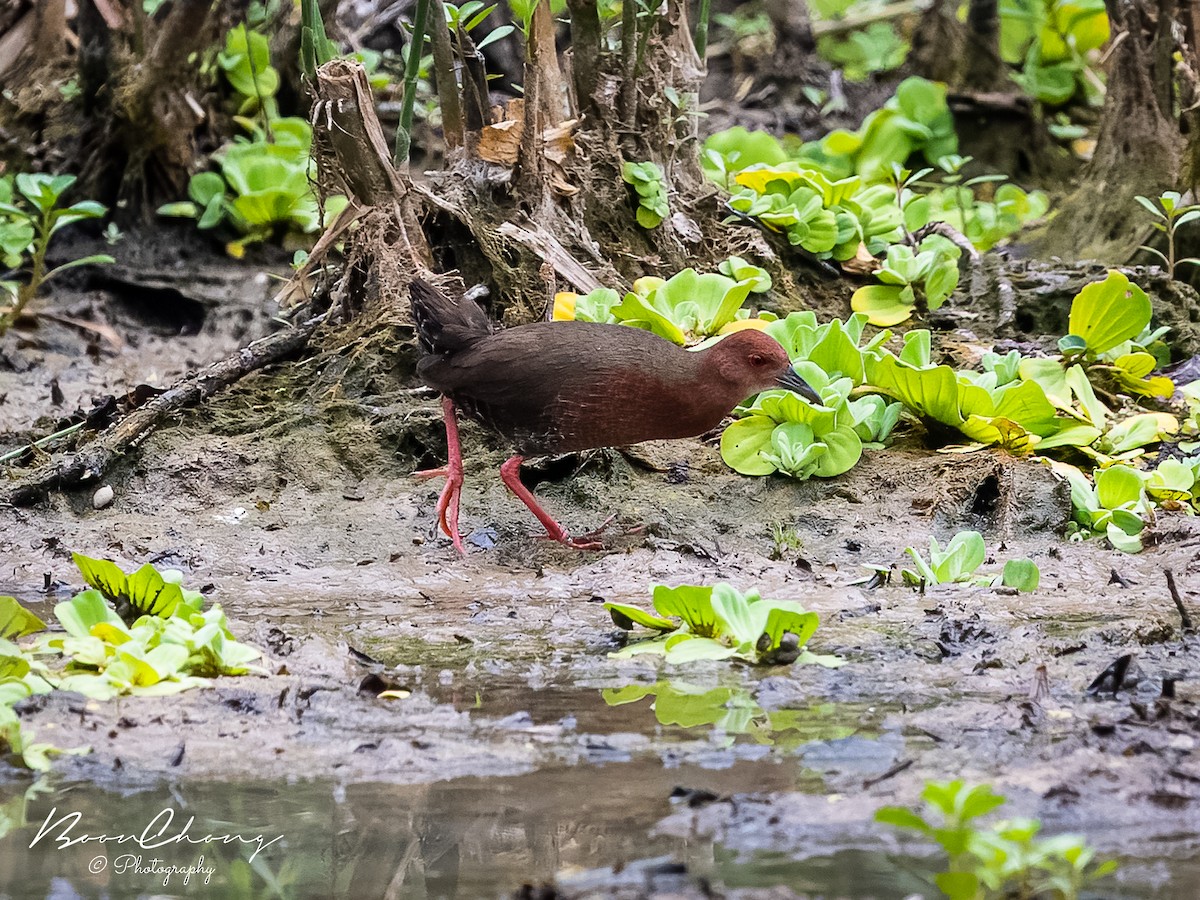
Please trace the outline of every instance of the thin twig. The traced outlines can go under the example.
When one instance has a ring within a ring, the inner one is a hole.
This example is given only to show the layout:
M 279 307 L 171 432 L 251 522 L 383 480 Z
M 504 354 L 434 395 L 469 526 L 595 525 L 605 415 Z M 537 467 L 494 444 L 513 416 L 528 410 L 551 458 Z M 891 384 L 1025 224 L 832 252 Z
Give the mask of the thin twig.
M 1182 629 L 1185 634 L 1195 633 L 1195 627 L 1175 582 L 1173 571 L 1169 569 L 1164 569 L 1168 590 L 1180 616 Z
M 153 398 L 104 431 L 91 443 L 76 453 L 62 460 L 45 464 L 0 492 L 0 505 L 26 505 L 36 501 L 55 488 L 76 486 L 99 479 L 120 459 L 138 445 L 170 415 L 197 404 L 246 375 L 302 349 L 328 314 L 327 312 L 309 319 L 297 327 L 272 334 L 253 342 L 232 356 L 185 377 L 165 392 Z

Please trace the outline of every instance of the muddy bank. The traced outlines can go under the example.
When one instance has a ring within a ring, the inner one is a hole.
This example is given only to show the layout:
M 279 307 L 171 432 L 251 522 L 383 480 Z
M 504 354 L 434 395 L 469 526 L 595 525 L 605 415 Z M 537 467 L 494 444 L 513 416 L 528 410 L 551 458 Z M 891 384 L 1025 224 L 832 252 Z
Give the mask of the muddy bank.
M 1006 813 L 1041 816 L 1049 831 L 1076 831 L 1126 864 L 1102 896 L 1174 896 L 1197 875 L 1200 792 L 1195 637 L 1185 637 L 1162 571 L 1170 568 L 1195 616 L 1200 610 L 1200 524 L 1166 512 L 1147 531 L 1147 550 L 1136 557 L 1060 537 L 1070 513 L 1069 493 L 1043 466 L 996 452 L 939 454 L 915 424 L 837 480 L 743 479 L 723 465 L 712 437 L 535 462 L 526 475 L 549 510 L 579 534 L 614 515 L 603 554 L 572 551 L 536 538 L 536 523 L 497 478 L 504 451 L 473 426 L 463 427 L 468 469 L 462 512 L 469 554 L 461 559 L 435 527 L 437 484 L 410 479 L 413 469 L 440 464 L 446 451 L 436 400 L 414 389 L 405 335 L 397 328 L 359 355 L 335 359 L 323 350 L 251 377 L 153 435 L 103 479 L 115 492 L 111 507 L 92 509 L 93 487 L 56 494 L 0 518 L 0 593 L 14 593 L 45 618 L 80 585 L 69 551 L 176 568 L 227 610 L 236 635 L 266 650 L 270 676 L 220 679 L 210 690 L 99 703 L 66 693 L 25 701 L 20 715 L 39 740 L 92 752 L 59 758 L 42 794 L 20 773 L 5 771 L 0 798 L 16 830 L 0 840 L 0 874 L 0 891 L 42 897 L 57 877 L 82 894 L 151 888 L 155 880 L 87 869 L 96 852 L 28 846 L 50 809 L 74 807 L 107 829 L 144 824 L 165 807 L 197 815 L 203 827 L 282 836 L 252 862 L 245 846 L 209 847 L 221 896 L 250 896 L 262 879 L 286 885 L 286 896 L 407 896 L 499 896 L 553 882 L 564 897 L 703 895 L 706 883 L 730 896 L 890 896 L 892 888 L 928 894 L 936 860 L 872 822 L 879 805 L 915 802 L 926 779 L 986 781 L 1011 798 Z M 648 604 L 651 585 L 718 581 L 803 603 L 823 620 L 811 646 L 846 659 L 844 668 L 755 669 L 710 663 L 670 668 L 647 658 L 612 659 L 626 638 L 602 608 L 603 599 Z M 175 324 L 121 350 L 90 355 L 78 329 L 51 323 L 8 352 L 10 444 L 42 431 L 57 414 L 31 373 L 56 369 L 67 405 L 215 358 L 270 327 L 266 280 L 228 272 L 197 280 L 195 291 L 241 290 L 237 303 L 213 305 L 193 335 Z M 899 569 L 905 550 L 967 528 L 985 534 L 990 574 L 1021 555 L 1039 564 L 1043 587 L 1032 596 L 976 587 L 855 586 L 869 563 Z M 1026 266 L 1017 278 L 1013 340 L 1055 331 L 1073 292 L 1071 279 Z M 963 361 L 1000 335 L 1001 306 L 981 304 L 947 312 L 940 352 Z M 125 288 L 115 282 L 89 300 L 97 320 L 121 322 Z M 1089 695 L 1087 686 L 1124 654 L 1135 660 L 1120 688 Z M 1192 310 L 1190 294 L 1172 308 L 1183 336 Z
M 458 854 L 455 875 L 466 896 L 494 896 L 558 877 L 567 896 L 607 896 L 625 876 L 595 870 L 665 856 L 629 896 L 643 896 L 708 877 L 729 888 L 789 884 L 806 860 L 833 880 L 810 882 L 813 892 L 861 892 L 900 876 L 888 861 L 900 846 L 871 822 L 878 805 L 914 802 L 925 779 L 957 777 L 990 782 L 1012 799 L 1012 813 L 1039 814 L 1051 830 L 1084 831 L 1102 851 L 1130 858 L 1113 896 L 1169 896 L 1196 858 L 1197 809 L 1195 647 L 1183 640 L 1161 570 L 1172 568 L 1193 605 L 1200 577 L 1200 529 L 1193 518 L 1160 518 L 1161 545 L 1135 557 L 1056 537 L 1067 511 L 1061 490 L 1041 467 L 994 454 L 940 455 L 909 445 L 875 454 L 834 482 L 742 479 L 723 470 L 712 448 L 696 441 L 650 446 L 635 465 L 619 454 L 598 454 L 573 477 L 538 486 L 547 506 L 581 531 L 617 513 L 611 551 L 588 555 L 530 538 L 534 523 L 497 481 L 494 456 L 472 435 L 463 513 L 472 551 L 462 560 L 434 530 L 435 486 L 394 474 L 356 476 L 318 434 L 206 436 L 185 426 L 151 438 L 140 465 L 117 483 L 114 506 L 96 513 L 81 495 L 18 512 L 0 531 L 4 585 L 43 614 L 77 582 L 66 549 L 181 567 L 228 610 L 235 633 L 269 651 L 271 677 L 222 679 L 210 690 L 100 704 L 66 693 L 26 702 L 21 716 L 41 739 L 94 752 L 58 760 L 54 780 L 65 792 L 142 815 L 171 791 L 204 815 L 222 818 L 212 781 L 227 783 L 230 797 L 258 797 L 291 829 L 291 848 L 314 846 L 295 804 L 333 817 L 357 843 L 341 874 L 359 873 L 371 841 L 388 842 L 391 868 L 371 878 L 420 877 L 428 896 L 445 896 L 435 845 Z M 623 639 L 598 601 L 646 602 L 651 583 L 709 583 L 719 579 L 801 602 L 823 618 L 812 646 L 848 659 L 844 668 L 753 669 L 709 663 L 678 668 L 608 657 Z M 918 593 L 896 585 L 867 590 L 852 585 L 865 563 L 898 564 L 906 546 L 969 527 L 985 531 L 991 572 L 1009 557 L 1028 555 L 1042 567 L 1042 590 L 1031 596 L 959 585 Z M 700 695 L 717 692 L 688 727 L 658 718 L 652 702 L 682 685 Z M 1089 696 L 1085 689 L 1115 658 L 1134 653 L 1137 674 L 1113 696 Z M 497 821 L 520 834 L 512 866 L 484 875 L 482 861 L 498 851 Z M 756 726 L 729 732 L 731 705 L 750 704 Z M 846 882 L 847 852 L 873 859 Z M 615 706 L 618 691 L 639 684 L 651 693 Z M 412 692 L 406 700 L 375 699 L 383 686 Z M 37 590 L 47 572 L 59 591 L 47 600 Z M 294 854 L 266 850 L 272 865 L 291 865 Z M 1164 677 L 1174 680 L 1176 698 L 1160 701 Z M 430 858 L 397 849 L 413 839 Z M 233 856 L 219 877 L 234 878 Z

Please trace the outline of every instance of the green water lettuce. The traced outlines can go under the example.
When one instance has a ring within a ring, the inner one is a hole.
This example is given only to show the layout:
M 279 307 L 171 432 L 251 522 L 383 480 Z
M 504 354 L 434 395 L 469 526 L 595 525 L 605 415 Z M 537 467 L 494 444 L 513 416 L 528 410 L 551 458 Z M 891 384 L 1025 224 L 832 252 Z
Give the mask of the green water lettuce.
M 201 593 L 181 588 L 182 573 L 177 570 L 165 570 L 161 573 L 148 563 L 129 576 L 111 561 L 90 558 L 74 552 L 72 558 L 85 581 L 115 605 L 124 619 L 131 622 L 142 615 L 170 617 L 182 606 L 187 612 L 198 612 L 204 602 Z
M 1070 487 L 1073 511 L 1072 535 L 1081 538 L 1096 534 L 1106 536 L 1115 549 L 1130 553 L 1139 552 L 1142 548 L 1141 536 L 1147 521 L 1153 514 L 1153 508 L 1146 492 L 1146 475 L 1131 467 L 1120 463 L 1094 472 L 1094 484 L 1079 468 L 1063 463 L 1052 463 L 1053 470 L 1067 479 Z
M 743 266 L 744 279 L 738 280 L 716 273 L 701 274 L 688 267 L 667 280 L 645 278 L 635 283 L 635 291 L 627 292 L 619 302 L 612 300 L 615 292 L 595 291 L 576 302 L 576 318 L 580 320 L 614 322 L 648 330 L 681 346 L 715 335 L 732 322 L 749 317 L 749 311 L 741 308 L 749 295 L 762 284 L 762 270 L 750 271 Z
M 1149 299 L 1143 290 L 1118 271 L 1111 270 L 1104 281 L 1087 284 L 1072 301 L 1069 319 L 1069 334 L 1081 337 L 1089 354 L 1098 355 L 1139 335 L 1150 323 L 1152 311 Z
M 243 237 L 229 245 L 230 252 L 238 257 L 248 243 L 270 239 L 279 230 L 312 235 L 342 210 L 348 202 L 343 195 L 332 196 L 326 200 L 324 221 L 311 184 L 316 172 L 310 157 L 312 135 L 309 123 L 297 117 L 272 120 L 270 137 L 253 123 L 247 123 L 254 133 L 252 139 L 232 142 L 213 154 L 221 172 L 199 172 L 188 182 L 189 201 L 167 204 L 159 208 L 159 215 L 195 218 L 200 228 L 209 230 L 225 223 Z
M 622 169 L 622 179 L 634 188 L 638 201 L 636 216 L 637 223 L 643 228 L 650 229 L 657 227 L 670 213 L 668 202 L 668 193 L 663 170 L 658 164 L 651 162 L 624 162 Z
M 866 348 L 859 346 L 866 316 L 856 315 L 844 322 L 838 319 L 818 326 L 812 312 L 800 312 L 768 324 L 765 330 L 785 347 L 797 370 L 822 398 L 822 405 L 815 405 L 788 391 L 766 391 L 735 413 L 740 417 L 722 434 L 721 449 L 723 460 L 742 475 L 765 475 L 777 472 L 802 480 L 814 476 L 831 477 L 849 470 L 859 461 L 865 445 L 878 448 L 887 440 L 900 417 L 901 405 L 873 395 L 851 399 L 852 390 L 863 383 L 865 375 L 864 352 L 889 337 L 888 333 L 879 334 Z
M 921 300 L 927 310 L 936 310 L 948 299 L 957 286 L 959 278 L 958 261 L 961 251 L 953 244 L 938 236 L 930 236 L 915 249 L 899 243 L 888 247 L 883 265 L 874 274 L 881 284 L 860 287 L 850 299 L 854 311 L 866 314 L 871 325 L 887 327 L 901 323 L 909 318 Z
M 982 535 L 974 531 L 960 531 L 943 548 L 935 537 L 931 537 L 927 560 L 917 548 L 907 546 L 906 551 L 914 561 L 914 569 L 902 569 L 901 574 L 906 584 L 926 586 L 955 583 L 969 583 L 982 586 L 1005 586 L 1028 592 L 1036 590 L 1040 581 L 1040 570 L 1030 559 L 1013 559 L 1006 561 L 1001 575 L 976 575 L 977 571 L 986 559 L 986 547 Z
M 623 604 L 605 603 L 617 626 L 626 629 L 633 623 L 642 623 L 661 633 L 659 637 L 634 643 L 612 655 L 620 657 L 646 653 L 662 654 L 671 663 L 735 658 L 747 662 L 764 664 L 813 663 L 833 667 L 843 664 L 837 657 L 819 656 L 803 649 L 819 625 L 817 616 L 791 601 L 765 600 L 755 590 L 742 594 L 726 583 L 712 586 L 683 585 L 674 589 L 660 584 L 653 589 L 653 604 L 657 615 L 650 615 Z M 665 627 L 668 622 L 675 623 L 670 631 Z

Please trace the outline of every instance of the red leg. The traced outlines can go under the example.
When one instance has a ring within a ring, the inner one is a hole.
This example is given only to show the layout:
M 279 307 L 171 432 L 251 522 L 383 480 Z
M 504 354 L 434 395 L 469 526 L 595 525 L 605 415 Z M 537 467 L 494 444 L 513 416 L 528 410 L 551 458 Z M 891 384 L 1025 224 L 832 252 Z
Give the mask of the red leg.
M 601 550 L 605 547 L 600 542 L 583 539 L 572 539 L 566 530 L 541 507 L 534 496 L 523 484 L 520 479 L 520 467 L 523 457 L 517 454 L 508 460 L 501 466 L 500 472 L 503 482 L 516 497 L 522 501 L 547 530 L 545 537 L 576 549 L 587 550 Z
M 423 478 L 446 477 L 446 482 L 438 499 L 437 510 L 440 528 L 447 536 L 451 537 L 454 547 L 461 553 L 466 554 L 458 528 L 459 502 L 464 479 L 461 452 L 461 447 L 458 434 L 456 408 L 449 398 L 443 397 L 442 401 L 448 448 L 448 465 L 437 469 L 414 472 L 414 476 Z

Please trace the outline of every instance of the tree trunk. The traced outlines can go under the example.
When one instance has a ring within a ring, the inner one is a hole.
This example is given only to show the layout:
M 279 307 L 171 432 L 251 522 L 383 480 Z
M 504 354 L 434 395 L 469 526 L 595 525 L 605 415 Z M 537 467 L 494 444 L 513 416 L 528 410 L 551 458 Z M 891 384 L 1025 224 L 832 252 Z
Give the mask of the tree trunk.
M 1095 154 L 1083 170 L 1078 188 L 1064 201 L 1052 223 L 1028 242 L 1036 253 L 1095 259 L 1112 265 L 1126 262 L 1145 235 L 1147 223 L 1133 199 L 1137 195 L 1156 197 L 1164 190 L 1189 187 L 1195 177 L 1196 129 L 1200 122 L 1194 109 L 1175 114 L 1177 88 L 1173 60 L 1177 47 L 1172 29 L 1186 25 L 1175 18 L 1183 12 L 1175 0 L 1106 0 L 1114 41 L 1108 87 Z M 1186 65 L 1186 56 L 1179 73 L 1181 83 L 1194 79 L 1196 73 Z

